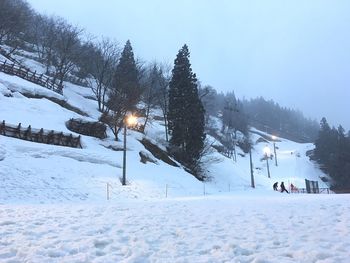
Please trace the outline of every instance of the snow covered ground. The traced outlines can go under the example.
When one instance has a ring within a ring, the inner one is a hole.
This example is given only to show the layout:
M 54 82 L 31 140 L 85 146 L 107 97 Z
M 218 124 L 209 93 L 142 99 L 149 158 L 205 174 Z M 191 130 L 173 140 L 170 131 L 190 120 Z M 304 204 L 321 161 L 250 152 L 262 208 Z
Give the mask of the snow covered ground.
M 274 148 L 272 142 L 260 142 L 261 136 L 255 133 L 250 134 L 254 144 L 253 159 L 256 189 L 251 189 L 249 156 L 237 148 L 237 162 L 214 151 L 208 158 L 217 162 L 206 162 L 206 167 L 210 180 L 204 183 L 200 182 L 182 168 L 169 165 L 160 160 L 145 164 L 140 161 L 140 152 L 153 156 L 139 141 L 144 137 L 164 148 L 164 129 L 162 122 L 151 119 L 144 134 L 133 131 L 127 132 L 127 186 L 122 186 L 120 182 L 122 171 L 122 153 L 109 148 L 122 148 L 122 143 L 114 141 L 112 133 L 108 132 L 109 137 L 103 140 L 87 136 L 82 136 L 83 149 L 79 149 L 35 143 L 7 137 L 0 135 L 0 262 L 233 262 L 348 262 L 349 252 L 350 204 L 348 195 L 288 195 L 272 191 L 272 183 L 284 181 L 287 186 L 291 183 L 300 188 L 305 187 L 305 179 L 319 181 L 320 187 L 328 187 L 319 180 L 324 174 L 306 155 L 307 151 L 313 148 L 313 144 L 301 144 L 280 138 L 277 143 L 278 166 L 274 166 L 274 160 L 270 160 L 271 179 L 267 175 L 266 161 L 262 160 L 264 147 Z M 42 128 L 65 132 L 69 132 L 64 123 L 71 118 L 82 118 L 88 120 L 97 120 L 99 116 L 96 102 L 90 89 L 65 82 L 63 96 L 19 78 L 0 73 L 0 119 L 15 125 L 22 122 L 22 127 Z M 27 98 L 22 93 L 51 97 L 65 101 L 87 113 L 87 117 L 62 107 L 48 99 Z M 21 58 L 26 64 L 39 70 L 43 66 L 32 60 Z M 109 193 L 107 201 L 107 184 Z
M 253 262 L 257 263 L 278 262 L 323 262 L 344 263 L 349 262 L 350 233 L 350 206 L 349 197 L 345 195 L 282 195 L 278 193 L 267 194 L 248 192 L 217 196 L 146 201 L 114 201 L 107 204 L 59 205 L 12 205 L 0 206 L 0 262 L 132 262 L 136 263 L 151 262 Z

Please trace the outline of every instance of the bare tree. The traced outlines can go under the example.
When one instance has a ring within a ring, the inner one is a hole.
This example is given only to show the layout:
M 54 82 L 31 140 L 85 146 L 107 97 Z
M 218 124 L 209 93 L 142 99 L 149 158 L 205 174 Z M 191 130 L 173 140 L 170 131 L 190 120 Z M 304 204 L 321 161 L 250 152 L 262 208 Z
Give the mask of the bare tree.
M 80 37 L 83 32 L 83 30 L 75 26 L 70 25 L 63 20 L 61 20 L 57 26 L 58 28 L 57 37 L 57 41 L 55 42 L 54 49 L 55 54 L 52 60 L 52 64 L 54 71 L 53 73 L 54 77 L 54 81 L 58 80 L 61 87 L 66 76 L 73 71 L 76 66 L 74 62 L 80 54 L 78 53 L 83 51 L 80 47 L 81 43 Z
M 145 105 L 145 121 L 143 127 L 145 129 L 147 125 L 149 119 L 150 113 L 151 108 L 155 108 L 157 105 L 159 101 L 158 95 L 159 97 L 160 93 L 163 75 L 160 67 L 161 66 L 156 63 L 158 62 L 154 62 L 148 66 L 144 72 L 142 82 L 142 84 L 144 91 L 143 101 Z
M 106 105 L 106 100 L 107 90 L 111 89 L 113 77 L 120 54 L 120 49 L 117 43 L 106 38 L 101 40 L 101 41 L 94 45 L 96 52 L 92 57 L 90 57 L 91 62 L 89 70 L 88 70 L 91 77 L 88 85 L 91 88 L 95 95 L 98 103 L 98 107 L 99 111 L 104 112 L 107 110 Z
M 164 118 L 165 133 L 166 141 L 168 141 L 168 126 L 167 121 L 168 99 L 168 87 L 170 79 L 171 69 L 170 65 L 164 64 L 166 63 L 161 64 L 157 62 L 153 62 L 143 71 L 141 71 L 142 81 L 141 81 L 143 88 L 143 101 L 145 105 L 145 122 L 143 127 L 146 128 L 149 118 L 151 109 L 158 107 L 162 110 L 163 120 Z
M 20 0 L 0 0 L 0 44 L 6 43 L 12 47 L 9 53 L 13 53 L 18 47 L 22 42 L 22 37 L 25 31 L 28 26 L 31 15 L 33 12 L 30 8 L 28 3 L 24 1 Z
M 165 134 L 166 141 L 168 142 L 169 138 L 168 137 L 168 96 L 169 83 L 171 78 L 171 65 L 166 63 L 163 63 L 159 65 L 158 74 L 158 88 L 155 93 L 155 103 L 161 108 L 164 120 Z
M 49 17 L 40 15 L 36 15 L 33 20 L 32 27 L 32 37 L 35 50 L 41 60 L 45 63 L 46 67 L 46 73 L 49 73 L 51 67 L 53 63 L 55 44 L 58 40 L 58 25 L 61 18 L 55 17 Z
M 209 123 L 209 119 L 210 115 L 215 116 L 217 116 L 220 106 L 217 102 L 217 94 L 216 90 L 212 87 L 208 85 L 207 85 L 203 87 L 204 88 L 199 87 L 199 95 L 202 102 L 203 106 L 205 109 L 205 122 L 207 126 Z

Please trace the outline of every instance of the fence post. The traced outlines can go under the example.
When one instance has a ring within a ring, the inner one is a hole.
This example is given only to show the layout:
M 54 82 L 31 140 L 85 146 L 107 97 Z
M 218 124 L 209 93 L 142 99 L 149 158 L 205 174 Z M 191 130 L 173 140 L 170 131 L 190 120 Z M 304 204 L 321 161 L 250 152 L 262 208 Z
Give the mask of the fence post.
M 39 138 L 40 136 L 40 140 L 43 144 L 43 128 L 41 128 L 39 133 L 38 136 L 38 140 L 39 142 Z
M 2 134 L 5 135 L 6 135 L 6 131 L 5 120 L 3 120 L 2 125 Z
M 32 138 L 31 137 L 31 125 L 29 125 L 25 133 L 24 134 L 25 139 L 28 140 L 28 137 Z
M 205 196 L 206 195 L 205 184 L 203 181 L 203 195 Z
M 81 141 L 81 137 L 79 134 L 78 139 L 78 145 L 76 146 L 80 146 L 78 147 L 82 148 Z
M 230 184 L 228 184 L 228 187 L 230 193 Z
M 109 184 L 107 181 L 106 190 L 107 196 L 107 200 L 110 200 L 109 188 Z
M 165 196 L 167 199 L 168 193 L 168 184 L 166 184 L 166 187 Z
M 20 122 L 17 128 L 18 130 L 18 138 L 21 138 L 21 123 Z

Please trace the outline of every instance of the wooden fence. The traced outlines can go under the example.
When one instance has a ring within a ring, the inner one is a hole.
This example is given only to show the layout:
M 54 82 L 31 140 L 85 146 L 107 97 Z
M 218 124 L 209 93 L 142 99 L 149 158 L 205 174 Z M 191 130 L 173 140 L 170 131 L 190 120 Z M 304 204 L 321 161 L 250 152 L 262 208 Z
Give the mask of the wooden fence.
M 58 132 L 53 130 L 49 131 L 50 130 L 44 130 L 43 128 L 39 129 L 32 129 L 30 124 L 27 128 L 22 128 L 21 123 L 18 124 L 18 126 L 6 124 L 4 120 L 0 125 L 0 135 L 16 138 L 29 141 L 48 144 L 64 146 L 76 148 L 82 148 L 80 140 L 81 136 L 74 136 L 71 134 L 66 134 L 62 132 Z
M 310 193 L 319 194 L 333 194 L 334 192 L 328 188 L 320 188 L 319 187 L 318 192 L 311 192 L 307 190 L 309 189 L 305 188 L 298 188 L 294 189 L 290 189 L 290 192 L 293 193 L 303 193 L 303 194 L 307 193 L 312 194 Z
M 43 74 L 38 74 L 35 70 L 34 72 L 27 68 L 21 65 L 16 63 L 10 62 L 7 60 L 3 61 L 0 61 L 0 71 L 5 73 L 8 74 L 14 75 L 34 83 L 51 90 L 60 94 L 62 94 L 62 92 L 63 86 L 56 83 L 49 77 Z

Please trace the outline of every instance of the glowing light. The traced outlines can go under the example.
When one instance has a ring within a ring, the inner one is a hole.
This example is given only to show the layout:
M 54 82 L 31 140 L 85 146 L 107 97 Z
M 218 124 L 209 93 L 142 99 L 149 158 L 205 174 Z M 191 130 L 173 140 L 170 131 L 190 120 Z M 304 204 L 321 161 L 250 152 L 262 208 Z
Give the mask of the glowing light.
M 267 145 L 263 150 L 263 151 L 266 156 L 270 156 L 271 151 L 269 147 Z
M 274 135 L 272 135 L 272 140 L 276 140 L 278 138 Z
M 129 126 L 133 126 L 137 124 L 137 117 L 133 115 L 129 115 L 126 119 L 126 124 Z

